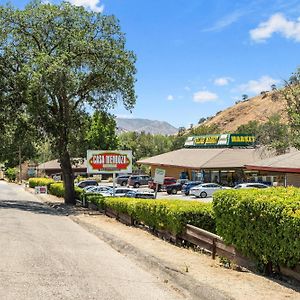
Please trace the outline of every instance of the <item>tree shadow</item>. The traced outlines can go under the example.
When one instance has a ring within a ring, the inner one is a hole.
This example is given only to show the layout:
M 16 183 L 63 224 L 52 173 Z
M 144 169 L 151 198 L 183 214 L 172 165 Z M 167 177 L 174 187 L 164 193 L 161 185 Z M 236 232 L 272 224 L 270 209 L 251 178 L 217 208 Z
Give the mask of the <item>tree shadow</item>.
M 24 200 L 0 200 L 0 210 L 3 209 L 15 209 L 23 211 L 30 212 L 38 214 L 58 215 L 68 215 L 70 214 L 72 210 L 67 208 L 65 205 L 61 205 L 55 206 L 50 207 L 49 205 L 39 202 Z

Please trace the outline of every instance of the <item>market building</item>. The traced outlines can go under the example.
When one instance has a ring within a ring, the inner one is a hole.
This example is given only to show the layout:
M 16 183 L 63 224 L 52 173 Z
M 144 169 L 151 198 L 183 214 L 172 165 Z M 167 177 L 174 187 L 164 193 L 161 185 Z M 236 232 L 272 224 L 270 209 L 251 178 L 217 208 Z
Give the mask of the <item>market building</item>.
M 257 161 L 253 163 L 249 163 L 245 166 L 247 170 L 252 172 L 256 172 L 255 178 L 259 181 L 265 182 L 271 181 L 275 185 L 283 186 L 287 186 L 291 185 L 300 187 L 300 151 L 294 151 L 289 153 Z
M 149 166 L 151 175 L 153 175 L 156 168 L 161 168 L 166 170 L 166 176 L 172 176 L 178 179 L 200 180 L 206 182 L 215 182 L 226 185 L 234 185 L 241 182 L 254 181 L 254 176 L 257 172 L 254 170 L 247 170 L 244 165 L 250 165 L 262 159 L 267 157 L 270 153 L 261 148 L 255 147 L 255 138 L 253 135 L 239 134 L 223 134 L 219 135 L 192 136 L 188 138 L 185 144 L 185 148 L 144 159 L 139 160 L 137 164 Z

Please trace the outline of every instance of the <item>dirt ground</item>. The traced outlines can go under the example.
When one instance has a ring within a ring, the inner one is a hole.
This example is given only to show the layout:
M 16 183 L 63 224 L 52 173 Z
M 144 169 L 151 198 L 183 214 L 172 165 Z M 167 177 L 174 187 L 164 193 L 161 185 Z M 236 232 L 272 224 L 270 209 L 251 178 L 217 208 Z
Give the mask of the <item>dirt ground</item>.
M 74 221 L 110 244 L 113 248 L 148 268 L 169 270 L 168 274 L 173 276 L 166 277 L 166 280 L 176 280 L 180 283 L 187 289 L 192 289 L 201 286 L 207 286 L 217 289 L 226 299 L 257 299 L 255 300 L 264 299 L 300 299 L 300 286 L 293 282 L 276 280 L 264 277 L 246 270 L 240 271 L 226 268 L 220 263 L 219 259 L 212 260 L 211 256 L 188 249 L 175 246 L 154 236 L 146 230 L 141 229 L 124 225 L 113 219 L 94 211 L 78 207 L 69 211 L 61 204 L 62 200 L 50 195 L 42 195 L 38 198 L 66 214 Z M 164 272 L 156 272 L 158 276 L 164 276 Z

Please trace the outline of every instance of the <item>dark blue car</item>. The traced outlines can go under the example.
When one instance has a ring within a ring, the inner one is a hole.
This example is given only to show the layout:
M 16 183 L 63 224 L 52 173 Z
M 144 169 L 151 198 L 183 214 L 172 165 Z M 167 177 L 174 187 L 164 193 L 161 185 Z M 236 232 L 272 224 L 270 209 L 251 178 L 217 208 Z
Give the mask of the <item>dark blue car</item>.
M 192 182 L 188 182 L 184 184 L 183 185 L 181 191 L 183 193 L 186 195 L 189 195 L 190 189 L 193 187 L 198 185 L 202 183 L 201 181 L 190 181 Z

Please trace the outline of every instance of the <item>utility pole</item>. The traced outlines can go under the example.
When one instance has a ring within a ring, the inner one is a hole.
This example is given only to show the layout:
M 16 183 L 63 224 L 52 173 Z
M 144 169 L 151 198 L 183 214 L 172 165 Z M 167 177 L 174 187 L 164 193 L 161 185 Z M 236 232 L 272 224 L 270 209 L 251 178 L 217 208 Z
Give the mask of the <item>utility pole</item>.
M 19 183 L 22 183 L 22 174 L 21 171 L 22 173 L 21 160 L 21 146 L 19 146 Z

